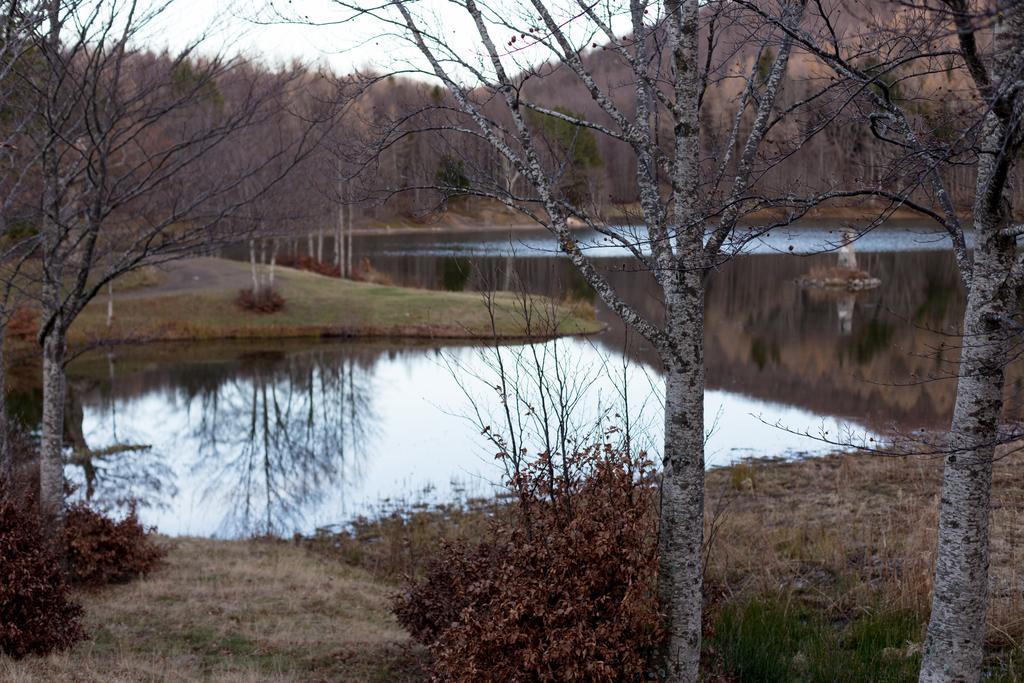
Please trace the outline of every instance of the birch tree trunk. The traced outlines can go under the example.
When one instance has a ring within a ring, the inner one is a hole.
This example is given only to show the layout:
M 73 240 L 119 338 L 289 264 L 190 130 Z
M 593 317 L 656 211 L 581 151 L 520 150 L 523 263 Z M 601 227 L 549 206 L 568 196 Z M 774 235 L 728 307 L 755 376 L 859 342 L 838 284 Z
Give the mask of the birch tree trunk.
M 257 267 L 257 259 L 255 241 L 254 239 L 249 239 L 249 246 L 252 284 L 253 286 L 253 299 L 257 300 L 260 294 L 260 284 Z
M 985 116 L 978 154 L 975 200 L 972 212 L 976 241 L 963 333 L 957 392 L 943 477 L 932 604 L 920 676 L 922 683 L 945 681 L 977 681 L 981 679 L 987 618 L 992 469 L 1004 403 L 1005 366 L 1014 343 L 1006 321 L 1016 312 L 1017 294 L 1013 285 L 1017 252 L 1016 237 L 1005 233 L 1012 217 L 1009 183 L 1021 146 L 1020 116 L 1024 102 L 1020 90 L 1002 87 L 1020 78 L 1020 66 L 1024 59 L 1024 7 L 1011 3 L 995 22 L 993 34 L 993 77 L 975 78 L 981 92 L 993 97 L 993 105 Z
M 981 676 L 988 602 L 989 529 L 992 468 L 1003 405 L 1007 336 L 1004 324 L 1014 305 L 1012 288 L 1006 286 L 1016 250 L 1015 240 L 998 234 L 1003 225 L 999 212 L 977 205 L 974 214 L 977 239 L 972 282 L 963 325 L 964 331 L 956 399 L 943 478 L 932 606 L 920 678 L 925 683 L 944 681 L 979 681 Z M 983 154 L 979 166 L 979 205 L 985 204 L 985 178 L 991 174 Z M 987 136 L 990 150 L 993 136 Z
M 276 264 L 279 246 L 279 242 L 277 238 L 272 238 L 271 254 L 270 256 L 268 280 L 268 290 L 273 291 L 274 287 L 274 283 Z
M 345 249 L 345 277 L 350 279 L 353 275 L 353 230 L 352 211 L 350 206 L 346 216 L 346 231 L 347 243 Z
M 674 681 L 695 681 L 699 668 L 702 628 L 702 561 L 704 502 L 704 426 L 703 403 L 705 376 L 703 357 L 703 326 L 704 312 L 703 287 L 698 273 L 690 272 L 681 287 L 666 294 L 667 321 L 673 346 L 665 363 L 665 447 L 659 531 L 659 587 L 662 603 L 668 611 L 668 638 L 665 662 L 669 669 L 667 679 Z
M 344 243 L 346 220 L 346 215 L 349 210 L 347 203 L 348 197 L 347 185 L 343 185 L 340 194 L 340 198 L 341 202 L 338 209 L 338 217 L 335 241 L 336 265 L 339 271 L 339 277 L 343 278 L 346 277 L 344 258 L 345 251 L 344 247 Z
M 698 51 L 697 47 L 699 7 L 697 0 L 668 0 L 665 5 L 669 17 L 669 31 L 675 77 L 674 86 L 675 112 L 673 185 L 671 220 L 677 251 L 669 269 L 658 273 L 663 288 L 666 311 L 666 336 L 672 346 L 664 355 L 666 376 L 665 415 L 662 496 L 659 524 L 659 591 L 663 606 L 668 612 L 668 640 L 664 661 L 670 681 L 695 682 L 699 679 L 702 629 L 704 478 L 704 433 L 703 402 L 705 379 L 703 347 L 704 319 L 704 261 L 703 222 L 696 222 L 700 166 Z M 648 181 L 649 202 L 654 205 L 658 184 Z
M 56 536 L 63 530 L 64 500 L 63 449 L 63 436 L 66 380 L 65 375 L 66 338 L 59 319 L 43 340 L 43 402 L 39 473 L 39 504 L 46 531 L 52 537 Z
M 338 213 L 334 237 L 334 263 L 339 272 L 339 277 L 343 276 L 342 267 L 342 251 L 343 247 L 342 243 L 344 220 L 344 205 L 338 208 Z
M 990 492 L 994 451 L 1002 405 L 1004 377 L 1001 341 L 993 339 L 993 324 L 986 321 L 982 311 L 993 293 L 991 282 L 983 282 L 978 272 L 969 299 L 957 394 L 943 479 L 932 607 L 920 680 L 929 683 L 943 681 L 979 681 L 981 673 L 988 595 Z

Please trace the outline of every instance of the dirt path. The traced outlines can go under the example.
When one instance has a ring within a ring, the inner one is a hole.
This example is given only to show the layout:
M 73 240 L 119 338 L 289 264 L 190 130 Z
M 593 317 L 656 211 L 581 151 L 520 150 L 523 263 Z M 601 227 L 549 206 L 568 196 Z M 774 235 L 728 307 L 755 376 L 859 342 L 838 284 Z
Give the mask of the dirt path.
M 156 267 L 159 280 L 155 285 L 139 287 L 128 291 L 118 292 L 115 284 L 115 299 L 135 299 L 163 295 L 201 291 L 242 289 L 251 285 L 251 276 L 248 264 L 229 260 L 210 257 L 199 257 L 190 259 L 170 262 Z

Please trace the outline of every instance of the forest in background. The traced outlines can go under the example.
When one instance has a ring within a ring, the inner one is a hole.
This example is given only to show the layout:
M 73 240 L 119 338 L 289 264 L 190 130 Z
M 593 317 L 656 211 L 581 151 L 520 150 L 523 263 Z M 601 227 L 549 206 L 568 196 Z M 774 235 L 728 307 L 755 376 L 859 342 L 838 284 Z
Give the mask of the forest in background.
M 124 82 L 153 80 L 162 71 L 163 88 L 197 91 L 192 109 L 212 121 L 246 105 L 256 91 L 275 91 L 276 99 L 244 144 L 235 143 L 204 153 L 212 161 L 194 169 L 195 185 L 258 159 L 265 175 L 274 171 L 261 160 L 309 131 L 308 121 L 320 120 L 324 139 L 252 202 L 220 223 L 240 235 L 287 236 L 342 229 L 446 224 L 456 225 L 529 223 L 528 218 L 504 207 L 487 185 L 501 182 L 503 191 L 529 196 L 528 183 L 485 143 L 449 131 L 466 123 L 448 91 L 432 81 L 369 72 L 344 74 L 305 64 L 271 65 L 250 61 L 230 69 L 212 68 L 201 55 L 143 51 L 135 52 L 125 65 L 133 72 Z M 795 48 L 779 97 L 779 111 L 800 108 L 775 126 L 765 142 L 768 155 L 759 173 L 764 192 L 808 194 L 851 185 L 889 187 L 899 185 L 893 153 L 881 145 L 855 100 L 839 112 L 840 103 L 821 95 L 830 75 L 810 56 Z M 624 141 L 533 111 L 528 121 L 545 144 L 545 163 L 563 170 L 559 189 L 568 199 L 610 223 L 639 221 L 635 158 Z M 742 140 L 756 113 L 749 105 L 732 121 L 748 73 L 756 70 L 763 79 L 774 56 L 771 46 L 757 51 L 747 40 L 740 20 L 709 33 L 715 25 L 702 24 L 701 45 L 713 44 L 717 65 L 702 102 L 702 161 L 711 180 L 724 152 L 717 136 L 736 127 Z M 917 109 L 930 121 L 934 149 L 948 155 L 972 102 L 967 75 L 950 61 L 947 67 L 904 75 L 885 58 L 877 76 L 895 100 Z M 3 233 L 16 238 L 34 230 L 39 221 L 37 167 L 26 157 L 31 146 L 18 144 L 20 112 L 34 106 L 32 93 L 14 86 L 0 113 L 0 126 L 8 125 L 3 153 L 11 168 L 26 169 L 18 174 L 7 174 Z M 521 85 L 525 97 L 554 111 L 608 126 L 612 124 L 566 65 L 552 63 L 533 68 Z M 613 97 L 619 110 L 633 116 L 629 66 L 613 51 L 596 42 L 581 57 L 599 85 Z M 943 165 L 942 172 L 958 210 L 968 212 L 974 194 L 974 168 L 968 161 Z M 852 35 L 873 22 L 880 3 L 850 3 L 836 25 Z M 869 214 L 880 204 L 862 199 L 831 201 L 825 215 L 847 219 Z M 146 134 L 165 142 L 191 135 L 186 116 L 158 121 Z M 1015 178 L 1011 198 L 1017 206 L 1024 197 L 1024 179 Z M 672 133 L 667 119 L 658 122 L 668 151 Z M 124 206 L 128 222 L 140 219 L 138 207 Z M 929 204 L 928 189 L 921 187 L 912 196 Z M 503 123 L 501 108 L 495 104 L 492 120 Z M 952 150 L 969 157 L 970 150 Z

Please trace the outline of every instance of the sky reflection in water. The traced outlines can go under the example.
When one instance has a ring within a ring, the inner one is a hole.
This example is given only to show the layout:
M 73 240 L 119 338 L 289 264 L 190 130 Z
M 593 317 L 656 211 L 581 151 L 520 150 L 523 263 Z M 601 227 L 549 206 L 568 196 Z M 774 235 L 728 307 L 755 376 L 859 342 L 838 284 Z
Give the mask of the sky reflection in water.
M 84 437 L 93 450 L 118 442 L 153 444 L 153 452 L 115 455 L 98 464 L 108 477 L 119 469 L 118 488 L 149 501 L 141 513 L 143 521 L 170 535 L 237 536 L 270 531 L 283 535 L 341 522 L 389 497 L 448 500 L 458 488 L 481 494 L 489 492 L 502 474 L 489 446 L 466 416 L 470 405 L 444 354 L 475 374 L 490 378 L 487 360 L 474 348 L 440 350 L 416 348 L 373 354 L 353 354 L 355 344 L 336 344 L 289 352 L 278 359 L 250 362 L 239 372 L 228 363 L 223 377 L 196 392 L 175 381 L 176 366 L 149 366 L 146 390 L 127 380 L 120 391 L 115 361 L 113 394 L 105 398 L 95 389 L 82 393 Z M 708 464 L 721 465 L 751 454 L 790 455 L 831 451 L 827 444 L 774 427 L 775 422 L 800 432 L 837 434 L 841 421 L 796 408 L 749 398 L 733 392 L 712 389 L 704 399 L 709 429 Z M 642 407 L 634 418 L 648 443 L 658 443 L 661 432 L 660 378 L 651 368 L 632 366 L 628 379 L 631 405 Z M 590 367 L 616 360 L 587 340 L 561 341 L 563 357 Z M 602 374 L 588 392 L 582 414 L 597 416 L 599 408 L 618 401 L 616 387 L 607 373 Z M 133 483 L 130 470 L 145 471 L 145 462 L 160 461 L 166 468 L 161 491 L 153 491 L 150 476 Z M 82 481 L 81 468 L 69 467 L 72 480 Z M 487 396 L 486 386 L 471 384 L 475 394 Z

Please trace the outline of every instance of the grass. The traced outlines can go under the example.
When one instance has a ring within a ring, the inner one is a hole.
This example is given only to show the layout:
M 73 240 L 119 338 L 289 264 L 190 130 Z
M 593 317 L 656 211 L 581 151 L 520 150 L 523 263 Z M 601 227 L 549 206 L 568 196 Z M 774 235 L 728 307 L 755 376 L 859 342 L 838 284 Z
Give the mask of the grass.
M 919 652 L 929 611 L 942 461 L 935 458 L 837 455 L 791 462 L 753 461 L 710 471 L 707 476 L 708 532 L 712 539 L 705 573 L 712 633 L 712 663 L 725 676 L 740 680 L 847 681 L 916 681 Z M 1024 679 L 1024 479 L 1024 455 L 1007 453 L 998 458 L 994 470 L 988 644 L 989 681 L 1007 681 Z
M 347 336 L 472 339 L 496 336 L 509 339 L 596 332 L 600 327 L 590 307 L 556 304 L 542 297 L 533 301 L 532 321 L 528 325 L 522 312 L 522 301 L 513 294 L 499 293 L 494 296 L 495 328 L 480 293 L 442 292 L 340 280 L 293 269 L 278 268 L 275 286 L 285 299 L 284 309 L 275 313 L 250 313 L 236 306 L 237 288 L 160 293 L 159 287 L 148 296 L 146 288 L 136 288 L 129 297 L 115 298 L 115 322 L 110 330 L 106 325 L 106 297 L 101 297 L 91 303 L 73 324 L 69 335 L 73 344 L 115 338 L 147 341 Z M 217 267 L 247 273 L 249 265 L 225 260 Z
M 932 458 L 891 458 L 851 455 L 838 455 L 794 461 L 754 460 L 707 472 L 707 536 L 710 540 L 705 571 L 707 620 L 706 669 L 710 681 L 915 681 L 929 607 L 942 461 Z M 431 548 L 442 540 L 486 538 L 488 521 L 501 508 L 478 502 L 457 507 L 382 509 L 374 519 L 361 519 L 340 535 L 310 539 L 307 545 L 384 578 L 419 574 Z M 990 617 L 987 644 L 989 681 L 1024 681 L 1024 466 L 1024 454 L 1002 455 L 995 466 L 993 496 Z
M 763 596 L 748 600 L 729 603 L 718 615 L 714 630 L 706 649 L 716 659 L 718 667 L 739 680 L 769 683 L 786 683 L 802 681 L 829 683 L 870 681 L 892 683 L 916 680 L 920 661 L 920 650 L 912 644 L 920 639 L 920 626 L 916 613 L 882 608 L 861 613 L 848 622 L 831 622 L 823 614 L 799 602 L 788 602 L 784 596 Z
M 23 681 L 389 681 L 420 680 L 422 653 L 412 645 L 387 610 L 391 587 L 371 579 L 366 572 L 321 558 L 283 541 L 226 541 L 178 539 L 168 557 L 168 565 L 146 579 L 79 596 L 86 609 L 86 626 L 92 638 L 66 653 L 16 662 L 0 657 L 0 680 L 16 683 Z
M 707 472 L 708 559 L 705 570 L 707 627 L 704 671 L 712 681 L 898 682 L 915 680 L 929 605 L 941 460 L 840 455 L 796 461 L 751 461 Z M 317 536 L 304 542 L 177 540 L 165 568 L 143 581 L 82 595 L 92 639 L 66 654 L 17 662 L 0 659 L 0 681 L 225 680 L 229 681 L 412 680 L 420 677 L 424 653 L 411 645 L 388 611 L 388 596 L 402 575 L 416 575 L 441 539 L 482 539 L 489 533 L 488 520 L 501 513 L 501 501 L 467 499 L 456 504 L 433 507 L 414 504 L 382 507 L 377 518 L 357 520 L 344 534 Z M 1000 456 L 994 471 L 989 625 L 985 681 L 1001 683 L 1024 679 L 1024 453 Z

